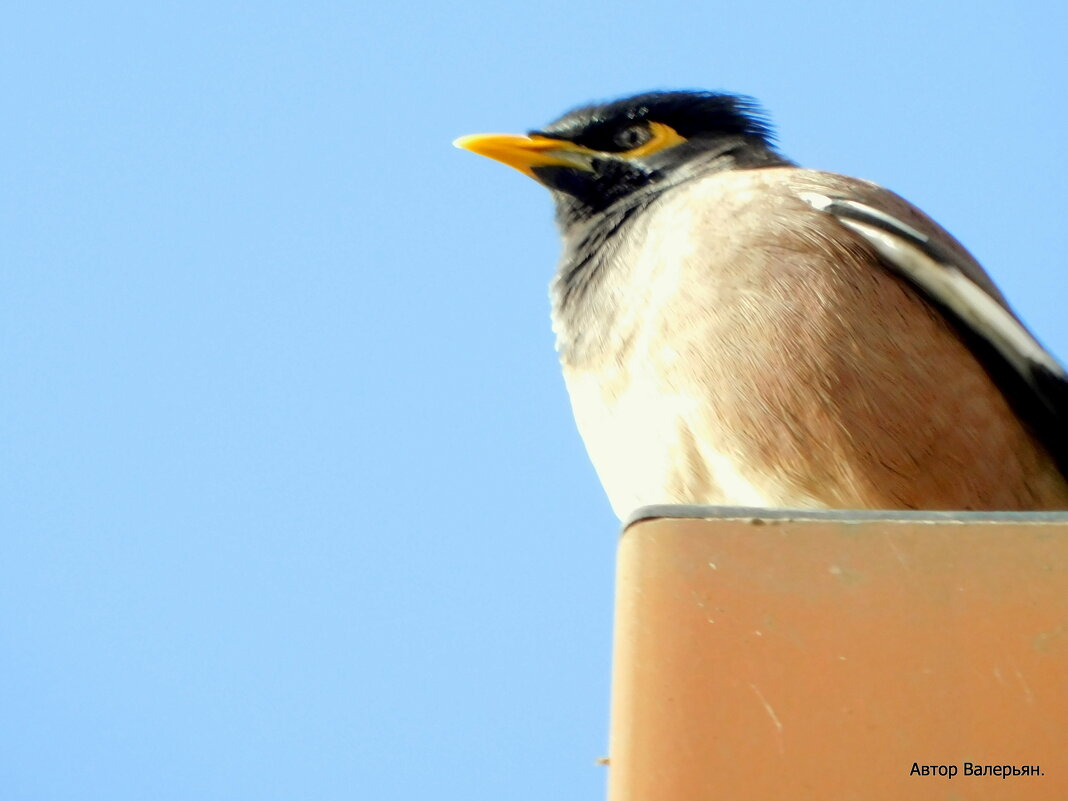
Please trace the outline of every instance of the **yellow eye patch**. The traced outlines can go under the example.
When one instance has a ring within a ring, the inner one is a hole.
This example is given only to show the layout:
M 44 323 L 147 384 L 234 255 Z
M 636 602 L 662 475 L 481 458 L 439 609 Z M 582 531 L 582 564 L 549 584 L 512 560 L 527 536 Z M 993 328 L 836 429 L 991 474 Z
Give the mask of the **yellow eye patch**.
M 642 158 L 669 147 L 686 142 L 685 138 L 680 135 L 672 128 L 665 124 L 657 122 L 652 122 L 648 124 L 651 135 L 647 141 L 639 146 L 614 155 L 628 159 Z

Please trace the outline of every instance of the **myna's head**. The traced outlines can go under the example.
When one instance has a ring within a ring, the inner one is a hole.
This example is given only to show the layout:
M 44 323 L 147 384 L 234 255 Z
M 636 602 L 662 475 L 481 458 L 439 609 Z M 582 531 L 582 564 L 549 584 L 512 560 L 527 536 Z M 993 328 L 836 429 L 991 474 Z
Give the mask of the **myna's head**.
M 498 160 L 541 182 L 553 192 L 563 224 L 585 219 L 625 198 L 646 197 L 694 175 L 710 171 L 787 163 L 774 149 L 771 130 L 755 102 L 743 96 L 711 92 L 677 91 L 646 93 L 608 103 L 581 107 L 527 136 L 484 134 L 463 137 L 455 141 L 456 146 Z

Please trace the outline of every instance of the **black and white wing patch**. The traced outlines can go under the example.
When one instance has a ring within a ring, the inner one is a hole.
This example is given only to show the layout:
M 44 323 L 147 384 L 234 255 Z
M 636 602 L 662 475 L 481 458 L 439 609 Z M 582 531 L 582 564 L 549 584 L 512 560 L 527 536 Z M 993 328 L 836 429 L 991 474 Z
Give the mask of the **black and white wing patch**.
M 870 205 L 846 198 L 807 192 L 800 197 L 815 208 L 831 215 L 870 244 L 880 256 L 888 269 L 909 283 L 952 324 L 1001 390 L 1012 408 L 1047 449 L 1064 475 L 1068 476 L 1068 377 L 1063 368 L 1035 339 L 1023 324 L 1003 305 L 963 271 L 955 254 L 935 240 L 896 218 Z

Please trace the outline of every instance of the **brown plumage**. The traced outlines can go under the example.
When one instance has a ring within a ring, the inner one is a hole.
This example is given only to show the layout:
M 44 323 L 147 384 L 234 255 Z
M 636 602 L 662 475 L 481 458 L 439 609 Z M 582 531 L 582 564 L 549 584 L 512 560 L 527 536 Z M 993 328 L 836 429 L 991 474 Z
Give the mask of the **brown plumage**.
M 643 504 L 682 503 L 793 507 L 917 509 L 1047 509 L 1068 507 L 1068 485 L 1042 447 L 1022 425 L 995 384 L 949 324 L 915 290 L 880 267 L 870 246 L 797 198 L 802 191 L 848 192 L 892 207 L 925 232 L 949 236 L 898 198 L 866 182 L 786 167 L 718 173 L 670 193 L 647 210 L 647 233 L 616 258 L 629 267 L 614 274 L 637 291 L 615 290 L 636 300 L 602 337 L 618 345 L 564 357 L 564 372 L 579 428 L 614 508 L 622 516 Z

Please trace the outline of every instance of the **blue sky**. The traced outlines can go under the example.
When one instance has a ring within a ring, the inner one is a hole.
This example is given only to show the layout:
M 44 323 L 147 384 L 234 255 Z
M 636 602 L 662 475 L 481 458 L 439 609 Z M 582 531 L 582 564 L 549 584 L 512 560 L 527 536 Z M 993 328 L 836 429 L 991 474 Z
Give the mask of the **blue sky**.
M 0 134 L 0 699 L 0 796 L 6 799 L 590 799 L 603 793 L 608 707 L 615 521 L 575 433 L 552 347 L 546 290 L 558 250 L 545 191 L 513 171 L 450 147 L 465 132 L 528 130 L 585 101 L 654 88 L 721 88 L 758 96 L 778 123 L 784 152 L 806 165 L 868 177 L 904 194 L 944 224 L 979 257 L 1043 342 L 1068 358 L 1068 154 L 1066 12 L 1062 3 L 731 3 L 573 4 L 550 0 L 537 4 L 148 3 L 40 4 L 5 10 L 0 28 L 0 76 L 7 113 Z

